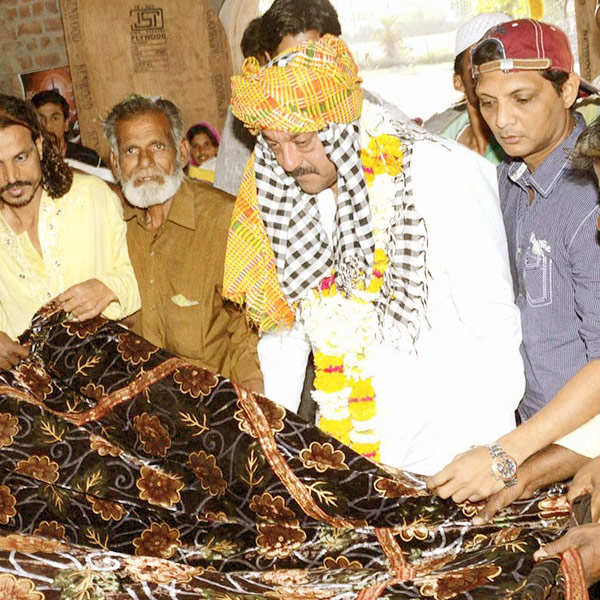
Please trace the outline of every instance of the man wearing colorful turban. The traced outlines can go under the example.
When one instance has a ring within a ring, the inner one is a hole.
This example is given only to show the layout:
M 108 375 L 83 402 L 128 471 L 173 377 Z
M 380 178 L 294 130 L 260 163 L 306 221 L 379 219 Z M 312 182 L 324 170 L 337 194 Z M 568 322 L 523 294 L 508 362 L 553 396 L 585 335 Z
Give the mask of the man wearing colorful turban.
M 313 349 L 316 374 L 313 396 L 318 406 L 320 427 L 368 457 L 421 473 L 431 473 L 472 444 L 492 443 L 505 427 L 514 426 L 513 412 L 523 393 L 519 319 L 514 300 L 493 167 L 466 149 L 432 136 L 410 122 L 395 120 L 383 102 L 363 99 L 356 63 L 341 39 L 327 35 L 293 49 L 261 68 L 252 57 L 244 63 L 241 74 L 232 79 L 232 111 L 257 138 L 255 152 L 249 161 L 239 192 L 229 234 L 224 285 L 226 297 L 245 306 L 248 318 L 261 330 L 259 351 L 267 396 L 293 411 L 298 407 L 308 353 Z

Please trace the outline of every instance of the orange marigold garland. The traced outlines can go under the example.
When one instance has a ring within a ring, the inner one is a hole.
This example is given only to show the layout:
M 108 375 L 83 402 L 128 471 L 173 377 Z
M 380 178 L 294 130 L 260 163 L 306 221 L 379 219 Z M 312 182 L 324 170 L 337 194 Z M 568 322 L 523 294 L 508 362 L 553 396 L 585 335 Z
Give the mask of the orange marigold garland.
M 368 186 L 376 248 L 373 269 L 369 278 L 363 273 L 363 279 L 350 298 L 335 285 L 335 271 L 321 281 L 317 289 L 301 303 L 301 312 L 307 333 L 313 347 L 316 373 L 313 396 L 319 408 L 319 427 L 359 453 L 374 460 L 380 461 L 380 442 L 376 430 L 376 399 L 372 381 L 372 364 L 378 323 L 374 302 L 381 290 L 385 272 L 389 264 L 389 258 L 384 249 L 387 245 L 387 229 L 393 215 L 393 178 L 402 172 L 402 148 L 400 140 L 395 136 L 384 134 L 369 139 L 361 154 L 364 175 Z

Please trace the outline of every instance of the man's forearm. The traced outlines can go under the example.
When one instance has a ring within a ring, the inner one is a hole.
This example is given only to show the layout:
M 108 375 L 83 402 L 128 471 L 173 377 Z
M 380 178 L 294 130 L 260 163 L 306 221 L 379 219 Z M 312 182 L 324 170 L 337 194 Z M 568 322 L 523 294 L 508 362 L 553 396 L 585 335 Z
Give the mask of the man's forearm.
M 551 444 L 533 455 L 520 466 L 518 476 L 524 478 L 527 483 L 527 489 L 534 490 L 550 484 L 572 478 L 580 467 L 589 462 L 590 458 L 580 455 L 569 449 L 556 444 Z

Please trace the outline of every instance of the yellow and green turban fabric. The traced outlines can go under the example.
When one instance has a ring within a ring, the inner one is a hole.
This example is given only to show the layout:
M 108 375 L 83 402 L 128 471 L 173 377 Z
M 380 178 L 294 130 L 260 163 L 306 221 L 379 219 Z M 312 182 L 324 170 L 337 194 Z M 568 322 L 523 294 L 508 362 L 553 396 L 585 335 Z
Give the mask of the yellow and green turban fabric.
M 253 133 L 266 129 L 293 133 L 319 131 L 331 123 L 349 123 L 360 118 L 362 102 L 361 80 L 358 75 L 358 68 L 348 48 L 340 38 L 327 34 L 317 41 L 308 42 L 296 49 L 286 53 L 282 60 L 276 59 L 270 64 L 262 68 L 253 56 L 245 61 L 240 75 L 232 77 L 232 112 Z

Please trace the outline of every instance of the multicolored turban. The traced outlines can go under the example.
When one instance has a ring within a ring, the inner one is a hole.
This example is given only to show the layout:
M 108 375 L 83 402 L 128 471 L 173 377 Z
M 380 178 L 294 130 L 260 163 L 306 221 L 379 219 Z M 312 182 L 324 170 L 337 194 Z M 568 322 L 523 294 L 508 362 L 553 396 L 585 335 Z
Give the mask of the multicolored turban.
M 293 133 L 319 131 L 331 123 L 350 123 L 360 117 L 363 98 L 357 66 L 347 47 L 340 38 L 327 34 L 318 40 L 306 43 L 299 52 L 295 52 L 290 60 L 283 66 L 268 65 L 262 69 L 255 57 L 248 58 L 243 64 L 241 74 L 232 78 L 232 112 L 253 133 L 266 129 Z

